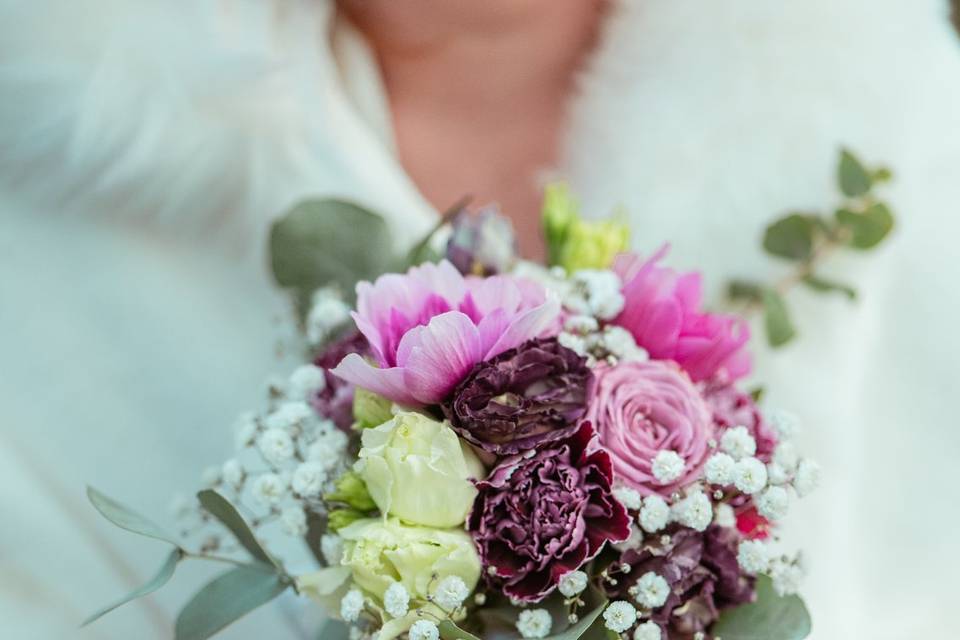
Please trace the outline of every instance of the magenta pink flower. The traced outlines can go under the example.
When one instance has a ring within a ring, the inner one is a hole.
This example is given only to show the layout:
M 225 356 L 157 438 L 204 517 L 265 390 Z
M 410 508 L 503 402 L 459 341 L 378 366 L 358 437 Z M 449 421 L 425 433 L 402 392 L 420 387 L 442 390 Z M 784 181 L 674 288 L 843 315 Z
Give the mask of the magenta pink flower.
M 727 382 L 749 374 L 751 367 L 750 356 L 743 348 L 749 337 L 749 328 L 744 320 L 732 315 L 712 314 L 701 311 L 702 295 L 702 277 L 696 272 L 681 274 L 657 264 L 669 250 L 666 245 L 647 261 L 634 254 L 622 254 L 615 260 L 614 269 L 623 281 L 624 309 L 613 322 L 629 330 L 639 345 L 648 351 L 652 358 L 674 360 L 684 368 L 695 381 L 719 377 Z
M 645 495 L 657 494 L 667 496 L 695 480 L 711 451 L 708 444 L 715 431 L 709 408 L 688 376 L 672 362 L 648 361 L 644 362 L 622 362 L 616 366 L 600 365 L 594 371 L 594 380 L 588 399 L 588 409 L 584 418 L 595 426 L 601 443 L 611 456 L 616 479 Z M 669 482 L 663 482 L 653 474 L 653 462 L 661 451 L 673 451 L 683 459 L 683 469 L 679 476 Z
M 542 336 L 557 327 L 559 303 L 547 299 L 542 287 L 530 281 L 504 276 L 485 278 L 463 277 L 448 261 L 411 268 L 406 274 L 386 274 L 372 283 L 364 282 L 357 285 L 358 305 L 353 317 L 360 331 L 367 339 L 378 367 L 372 365 L 358 355 L 350 354 L 332 371 L 341 378 L 404 405 L 436 404 L 442 401 L 476 364 L 517 346 L 529 339 Z

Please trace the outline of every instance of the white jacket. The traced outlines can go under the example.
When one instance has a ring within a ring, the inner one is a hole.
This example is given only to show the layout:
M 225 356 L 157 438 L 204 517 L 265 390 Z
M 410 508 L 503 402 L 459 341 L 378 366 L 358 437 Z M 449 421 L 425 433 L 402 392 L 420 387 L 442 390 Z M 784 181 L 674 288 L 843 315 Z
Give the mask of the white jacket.
M 385 214 L 399 245 L 408 245 L 430 228 L 436 216 L 396 161 L 387 112 L 375 65 L 364 44 L 324 0 L 100 0 L 95 6 L 68 0 L 0 0 L 0 412 L 0 514 L 0 617 L 10 638 L 169 638 L 170 615 L 202 578 L 198 570 L 79 633 L 74 627 L 85 614 L 144 580 L 164 551 L 102 523 L 82 497 L 86 482 L 160 517 L 170 493 L 194 489 L 201 469 L 229 455 L 231 418 L 258 401 L 262 378 L 289 365 L 275 354 L 278 340 L 289 348 L 286 301 L 272 286 L 263 263 L 265 229 L 272 216 L 305 196 L 346 196 Z M 805 446 L 825 467 L 824 488 L 794 509 L 786 537 L 807 550 L 811 575 L 803 590 L 815 617 L 814 639 L 936 637 L 947 626 L 957 572 L 954 466 L 960 451 L 954 361 L 960 354 L 953 313 L 960 313 L 955 243 L 960 227 L 960 54 L 942 2 L 935 0 L 727 0 L 621 0 L 579 85 L 559 167 L 546 168 L 570 181 L 589 211 L 601 215 L 622 203 L 633 217 L 635 248 L 647 252 L 669 240 L 673 266 L 704 270 L 716 303 L 724 279 L 737 276 L 774 278 L 785 269 L 758 248 L 763 224 L 790 209 L 828 209 L 837 199 L 831 176 L 840 144 L 893 167 L 897 180 L 888 192 L 900 219 L 896 235 L 877 255 L 837 258 L 829 267 L 863 292 L 858 303 L 799 292 L 790 299 L 802 337 L 782 352 L 768 353 L 758 333 L 756 376 L 769 387 L 769 404 L 791 409 L 806 419 Z M 267 607 L 224 637 L 296 636 L 276 607 Z

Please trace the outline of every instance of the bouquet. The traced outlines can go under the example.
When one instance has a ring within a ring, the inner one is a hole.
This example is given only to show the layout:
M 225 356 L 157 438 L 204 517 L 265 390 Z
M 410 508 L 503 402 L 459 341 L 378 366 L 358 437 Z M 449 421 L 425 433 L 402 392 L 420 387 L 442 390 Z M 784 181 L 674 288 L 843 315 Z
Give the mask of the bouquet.
M 231 564 L 185 606 L 176 623 L 177 639 L 208 638 L 234 620 L 288 590 L 309 599 L 330 618 L 322 638 L 460 640 L 523 638 L 668 640 L 802 640 L 810 631 L 810 617 L 796 593 L 803 571 L 802 558 L 781 548 L 777 532 L 792 503 L 816 487 L 819 468 L 790 442 L 798 421 L 787 413 L 761 411 L 758 392 L 743 388 L 751 366 L 745 320 L 703 310 L 700 273 L 678 273 L 663 265 L 667 248 L 647 257 L 626 252 L 628 229 L 617 219 L 587 222 L 564 187 L 553 186 L 545 197 L 544 226 L 549 258 L 546 266 L 518 260 L 510 224 L 490 207 L 474 213 L 458 207 L 399 271 L 376 251 L 352 252 L 350 242 L 329 243 L 329 233 L 305 233 L 307 221 L 329 226 L 331 215 L 297 210 L 273 230 L 274 267 L 282 284 L 299 287 L 304 330 L 312 345 L 309 362 L 271 386 L 265 410 L 242 416 L 237 429 L 237 456 L 204 474 L 208 487 L 182 509 L 181 535 L 174 536 L 94 489 L 88 495 L 100 512 L 121 527 L 168 542 L 173 550 L 155 578 L 123 602 L 162 587 L 182 560 L 203 559 Z M 350 228 L 375 245 L 378 223 L 353 205 L 335 202 L 338 229 Z M 284 559 L 284 535 L 305 542 L 313 569 L 296 573 Z M 336 268 L 314 292 L 319 261 L 303 247 L 325 238 L 323 257 Z M 349 292 L 345 266 L 359 260 L 370 276 Z

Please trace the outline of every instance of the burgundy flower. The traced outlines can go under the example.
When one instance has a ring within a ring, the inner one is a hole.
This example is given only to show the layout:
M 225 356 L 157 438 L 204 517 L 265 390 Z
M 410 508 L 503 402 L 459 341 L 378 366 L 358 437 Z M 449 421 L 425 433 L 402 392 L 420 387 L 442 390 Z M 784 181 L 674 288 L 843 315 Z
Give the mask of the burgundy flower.
M 670 632 L 670 637 L 689 637 L 698 632 L 707 631 L 723 609 L 753 601 L 755 580 L 741 572 L 737 559 L 737 547 L 739 539 L 736 529 L 713 526 L 702 533 L 686 528 L 678 528 L 666 537 L 657 536 L 637 550 L 628 550 L 622 555 L 620 563 L 630 566 L 627 576 L 617 576 L 617 583 L 612 595 L 627 597 L 628 592 L 641 576 L 652 571 L 664 578 L 670 587 L 670 593 L 663 606 L 653 611 L 651 619 Z
M 312 396 L 309 403 L 319 415 L 334 422 L 338 428 L 350 433 L 353 422 L 353 385 L 331 373 L 330 369 L 336 366 L 347 354 L 356 353 L 365 356 L 369 354 L 369 346 L 365 337 L 357 331 L 352 331 L 326 346 L 314 359 L 314 364 L 324 370 L 326 383 L 325 388 Z
M 451 399 L 443 405 L 444 412 L 454 428 L 462 437 L 488 451 L 501 455 L 512 454 L 567 437 L 577 430 L 579 421 L 585 412 L 587 388 L 592 375 L 584 358 L 558 343 L 556 339 L 533 339 L 488 361 L 478 363 L 464 381 L 455 389 Z
M 608 454 L 597 447 L 593 427 L 585 423 L 568 439 L 504 459 L 485 480 L 478 483 L 479 493 L 468 521 L 468 527 L 476 541 L 488 584 L 523 602 L 537 602 L 553 591 L 562 575 L 579 568 L 598 554 L 606 542 L 621 542 L 630 535 L 630 522 L 626 509 L 611 495 L 612 467 Z
M 711 382 L 703 385 L 702 392 L 718 430 L 718 440 L 726 429 L 741 426 L 745 426 L 755 440 L 757 447 L 756 456 L 765 462 L 769 462 L 777 445 L 777 436 L 773 427 L 766 422 L 751 396 L 739 390 L 732 384 Z

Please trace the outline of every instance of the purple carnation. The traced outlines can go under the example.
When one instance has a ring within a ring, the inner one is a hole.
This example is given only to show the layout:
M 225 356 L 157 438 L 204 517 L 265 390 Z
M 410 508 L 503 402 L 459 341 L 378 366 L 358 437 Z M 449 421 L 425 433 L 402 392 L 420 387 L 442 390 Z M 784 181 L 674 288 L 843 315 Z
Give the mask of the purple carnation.
M 702 388 L 703 397 L 711 411 L 714 423 L 717 427 L 718 439 L 726 429 L 743 425 L 754 438 L 757 446 L 756 456 L 765 462 L 769 462 L 777 444 L 777 436 L 775 430 L 764 419 L 759 409 L 751 396 L 737 389 L 733 384 L 723 383 L 707 383 Z
M 486 362 L 479 362 L 442 407 L 455 430 L 464 438 L 485 450 L 500 455 L 509 455 L 573 435 L 586 409 L 586 396 L 591 374 L 585 358 L 558 343 L 556 339 L 533 339 Z
M 339 429 L 350 433 L 353 422 L 353 396 L 354 386 L 330 372 L 347 354 L 356 353 L 364 357 L 370 353 L 368 342 L 365 337 L 357 331 L 351 332 L 326 346 L 314 359 L 314 364 L 324 370 L 326 383 L 325 388 L 314 394 L 310 399 L 310 404 L 319 415 L 334 422 Z
M 468 521 L 468 527 L 476 541 L 488 584 L 508 596 L 524 602 L 538 602 L 555 589 L 562 575 L 579 568 L 598 554 L 606 542 L 621 542 L 630 535 L 630 520 L 626 510 L 611 494 L 612 466 L 608 453 L 597 446 L 594 430 L 589 423 L 583 423 L 577 432 L 568 439 L 504 459 L 485 480 L 477 483 L 479 493 Z
M 741 572 L 737 559 L 738 534 L 735 528 L 712 526 L 702 533 L 686 528 L 680 528 L 663 537 L 659 536 L 652 538 L 639 549 L 625 551 L 619 563 L 630 566 L 629 575 L 617 577 L 616 596 L 624 596 L 640 577 L 651 571 L 664 578 L 670 587 L 670 593 L 664 605 L 652 611 L 652 619 L 662 627 L 668 629 L 671 637 L 689 637 L 698 632 L 705 632 L 717 619 L 721 610 L 750 602 L 754 597 L 755 579 Z

